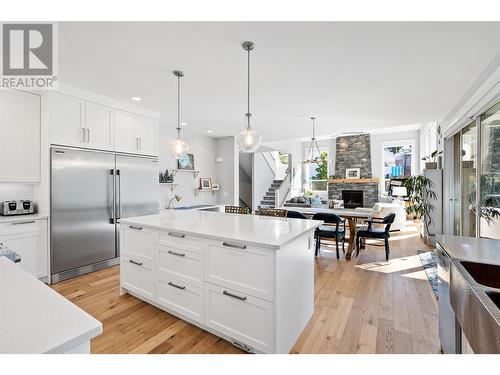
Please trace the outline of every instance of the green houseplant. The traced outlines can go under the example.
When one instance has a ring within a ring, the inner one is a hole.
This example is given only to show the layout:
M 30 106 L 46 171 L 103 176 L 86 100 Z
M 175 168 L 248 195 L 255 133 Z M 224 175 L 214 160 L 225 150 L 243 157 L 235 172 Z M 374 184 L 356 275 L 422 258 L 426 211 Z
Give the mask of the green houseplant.
M 435 150 L 429 155 L 422 158 L 423 161 L 426 161 L 425 165 L 426 169 L 437 169 L 437 164 L 436 158 L 444 152 L 442 151 Z
M 429 229 L 433 221 L 431 214 L 435 209 L 432 201 L 437 199 L 437 194 L 433 189 L 435 184 L 427 177 L 423 175 L 412 176 L 407 179 L 404 184 L 407 190 L 408 197 L 411 203 L 407 208 L 407 213 L 415 215 L 417 218 L 421 219 L 424 225 L 425 232 L 430 236 L 435 236 L 435 234 L 430 232 Z

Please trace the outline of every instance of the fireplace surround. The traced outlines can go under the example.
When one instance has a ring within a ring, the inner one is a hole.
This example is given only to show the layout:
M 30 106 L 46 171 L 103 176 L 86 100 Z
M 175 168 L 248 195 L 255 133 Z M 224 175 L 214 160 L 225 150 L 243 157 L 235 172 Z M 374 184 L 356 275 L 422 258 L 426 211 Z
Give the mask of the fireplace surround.
M 342 190 L 342 199 L 344 202 L 344 208 L 354 208 L 363 207 L 363 191 L 361 190 Z

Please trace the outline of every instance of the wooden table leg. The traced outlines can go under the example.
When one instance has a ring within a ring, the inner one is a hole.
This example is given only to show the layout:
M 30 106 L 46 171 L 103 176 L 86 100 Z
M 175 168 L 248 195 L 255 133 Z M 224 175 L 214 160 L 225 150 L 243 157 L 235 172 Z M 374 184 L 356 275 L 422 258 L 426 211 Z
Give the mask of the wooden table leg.
M 346 254 L 346 259 L 350 259 L 355 247 L 355 243 L 356 223 L 356 218 L 348 218 L 349 236 L 348 248 Z

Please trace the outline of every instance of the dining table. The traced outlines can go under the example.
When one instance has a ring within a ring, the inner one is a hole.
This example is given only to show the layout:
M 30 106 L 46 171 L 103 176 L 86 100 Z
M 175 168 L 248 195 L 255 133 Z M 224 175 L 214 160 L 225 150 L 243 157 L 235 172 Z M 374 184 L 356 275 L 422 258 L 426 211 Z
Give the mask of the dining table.
M 370 220 L 372 216 L 373 210 L 369 208 L 333 208 L 333 209 L 322 207 L 280 207 L 283 209 L 300 212 L 306 216 L 311 217 L 317 213 L 332 213 L 337 215 L 346 220 L 347 220 L 349 231 L 348 247 L 346 253 L 346 259 L 351 259 L 352 254 L 355 249 L 356 237 L 356 228 L 359 221 L 363 221 Z

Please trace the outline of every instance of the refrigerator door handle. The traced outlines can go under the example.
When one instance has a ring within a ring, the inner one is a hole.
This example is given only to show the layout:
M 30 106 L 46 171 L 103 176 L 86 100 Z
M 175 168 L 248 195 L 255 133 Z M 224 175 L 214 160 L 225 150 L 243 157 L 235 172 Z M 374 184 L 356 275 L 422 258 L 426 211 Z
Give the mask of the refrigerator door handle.
M 113 184 L 112 189 L 113 194 L 112 205 L 111 213 L 110 224 L 116 224 L 116 213 L 115 215 L 116 207 L 116 183 L 115 170 L 113 169 L 110 170 L 110 175 L 112 176 L 112 180 Z
M 121 177 L 120 170 L 118 169 L 114 172 L 116 173 L 117 183 L 117 196 L 118 200 L 117 205 L 118 208 L 117 211 L 116 219 L 120 219 L 122 215 L 121 195 Z

